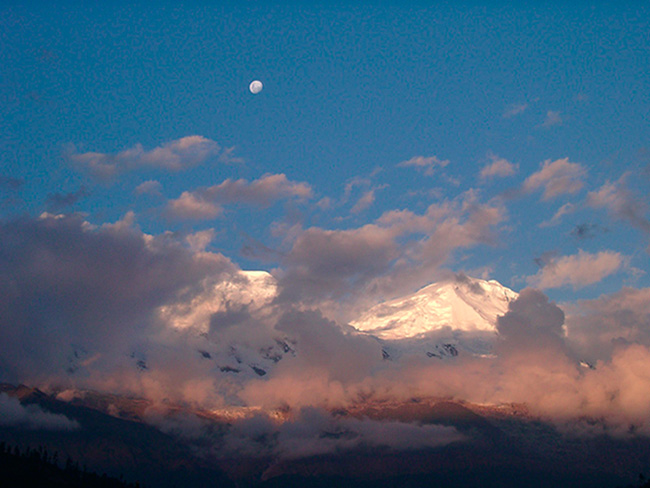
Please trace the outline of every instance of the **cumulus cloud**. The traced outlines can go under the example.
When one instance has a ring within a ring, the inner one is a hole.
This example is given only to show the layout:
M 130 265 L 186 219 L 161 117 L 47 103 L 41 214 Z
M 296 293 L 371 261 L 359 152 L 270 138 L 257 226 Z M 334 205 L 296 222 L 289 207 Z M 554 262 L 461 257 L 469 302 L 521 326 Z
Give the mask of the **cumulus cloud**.
M 36 430 L 40 429 L 58 431 L 66 431 L 80 429 L 78 421 L 72 420 L 61 414 L 55 414 L 45 411 L 39 406 L 35 404 L 31 404 L 23 405 L 17 398 L 11 397 L 4 392 L 0 392 L 0 426 L 11 427 L 18 427 Z
M 398 163 L 397 167 L 413 167 L 423 172 L 427 176 L 432 176 L 435 172 L 436 167 L 444 168 L 451 162 L 448 160 L 442 160 L 435 156 L 428 157 L 420 156 L 416 156 L 408 160 Z
M 216 203 L 205 199 L 199 194 L 192 192 L 184 191 L 177 199 L 171 200 L 168 204 L 168 209 L 171 214 L 178 218 L 204 220 L 214 219 L 223 213 L 223 207 Z
M 93 152 L 79 153 L 74 146 L 66 156 L 79 167 L 88 171 L 95 177 L 102 179 L 110 179 L 123 172 L 146 168 L 179 171 L 199 165 L 220 152 L 220 146 L 214 141 L 199 135 L 191 135 L 169 142 L 150 150 L 145 150 L 141 144 L 137 144 L 131 148 L 115 153 L 105 153 Z
M 578 163 L 571 163 L 568 158 L 564 158 L 553 161 L 547 160 L 542 163 L 540 170 L 528 177 L 523 184 L 523 192 L 532 192 L 543 188 L 542 200 L 550 200 L 565 194 L 574 194 L 580 191 L 584 185 L 583 181 L 586 174 L 586 169 Z
M 580 250 L 578 254 L 551 258 L 545 264 L 537 274 L 528 278 L 528 283 L 543 289 L 561 287 L 570 285 L 575 289 L 584 287 L 598 282 L 621 269 L 626 264 L 626 260 L 619 252 L 605 251 L 593 254 Z
M 301 230 L 291 242 L 291 248 L 283 257 L 280 268 L 273 272 L 280 282 L 280 301 L 316 304 L 328 313 L 342 313 L 337 319 L 348 320 L 343 316 L 353 312 L 349 307 L 360 307 L 379 298 L 387 299 L 401 293 L 406 293 L 432 281 L 441 266 L 449 260 L 457 249 L 495 242 L 495 227 L 505 219 L 505 211 L 498 201 L 480 203 L 475 192 L 469 192 L 454 200 L 432 205 L 421 215 L 407 210 L 386 212 L 373 223 L 352 229 L 332 230 L 315 227 Z
M 170 212 L 175 216 L 185 218 L 207 219 L 217 217 L 222 211 L 222 205 L 228 204 L 241 203 L 262 207 L 266 207 L 279 200 L 294 198 L 302 200 L 312 198 L 313 194 L 310 184 L 302 182 L 295 182 L 287 179 L 285 174 L 267 174 L 252 182 L 242 179 L 236 180 L 228 179 L 220 184 L 209 187 L 200 188 L 196 190 L 183 192 L 179 198 L 170 201 L 168 207 Z
M 616 182 L 608 182 L 596 191 L 589 192 L 587 196 L 587 204 L 594 208 L 604 208 L 615 218 L 628 221 L 632 225 L 645 232 L 650 234 L 650 222 L 645 215 L 647 210 L 643 202 L 630 191 L 625 183 L 629 175 L 625 174 Z
M 518 165 L 514 164 L 503 158 L 493 155 L 489 158 L 493 161 L 481 169 L 480 178 L 484 180 L 497 177 L 505 177 L 513 175 L 518 171 Z
M 218 254 L 192 252 L 180 243 L 166 236 L 148 236 L 131 226 L 128 218 L 116 224 L 94 227 L 76 216 L 56 216 L 44 215 L 38 219 L 24 217 L 0 224 L 0 367 L 6 380 L 31 381 L 79 369 L 81 362 L 94 358 L 95 365 L 119 363 L 135 344 L 155 334 L 159 307 L 165 304 L 188 299 L 201 290 L 206 279 L 216 279 L 236 270 L 229 260 Z
M 135 195 L 148 195 L 161 196 L 162 187 L 161 183 L 155 180 L 148 180 L 138 185 L 134 190 Z
M 589 300 L 581 300 L 574 304 L 566 306 L 567 310 L 567 319 L 568 337 L 576 349 L 580 351 L 587 358 L 594 363 L 598 360 L 609 360 L 617 347 L 633 344 L 650 345 L 650 288 L 637 289 L 625 287 L 616 293 Z

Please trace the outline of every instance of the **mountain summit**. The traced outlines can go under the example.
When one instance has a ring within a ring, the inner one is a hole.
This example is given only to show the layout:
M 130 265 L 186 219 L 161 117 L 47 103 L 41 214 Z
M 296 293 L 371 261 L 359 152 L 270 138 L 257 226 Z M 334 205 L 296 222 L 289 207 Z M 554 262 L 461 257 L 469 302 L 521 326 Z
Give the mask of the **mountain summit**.
M 446 328 L 467 332 L 496 331 L 497 317 L 506 313 L 510 302 L 517 298 L 518 294 L 494 280 L 487 281 L 468 277 L 464 275 L 456 275 L 454 278 L 429 285 L 410 295 L 385 302 L 371 308 L 357 320 L 352 322 L 352 326 L 359 330 L 385 340 L 397 340 L 420 337 L 432 332 Z

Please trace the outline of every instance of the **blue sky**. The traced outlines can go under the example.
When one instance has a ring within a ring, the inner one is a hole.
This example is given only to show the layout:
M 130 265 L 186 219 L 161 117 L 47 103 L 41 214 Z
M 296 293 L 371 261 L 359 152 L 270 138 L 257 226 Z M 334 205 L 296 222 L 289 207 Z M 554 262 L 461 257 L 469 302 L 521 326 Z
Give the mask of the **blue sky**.
M 568 301 L 649 285 L 647 197 L 650 179 L 650 74 L 650 10 L 640 2 L 617 7 L 600 2 L 569 7 L 553 3 L 541 7 L 500 4 L 428 5 L 304 5 L 296 3 L 235 5 L 92 6 L 33 2 L 0 6 L 0 169 L 1 213 L 4 221 L 34 218 L 44 212 L 81 215 L 94 226 L 123 219 L 152 236 L 170 232 L 177 238 L 213 228 L 207 250 L 221 253 L 245 269 L 264 269 L 317 282 L 324 262 L 341 263 L 344 285 L 361 289 L 384 286 L 385 293 L 403 293 L 435 280 L 447 269 L 492 278 L 517 290 L 529 285 L 540 286 L 553 300 Z M 317 289 L 331 298 L 346 294 L 337 280 L 326 279 Z M 424 273 L 393 288 L 384 284 L 418 268 Z M 252 96 L 247 85 L 255 78 L 265 83 L 262 93 Z M 428 208 L 441 214 L 423 222 Z M 454 220 L 458 235 L 444 231 Z

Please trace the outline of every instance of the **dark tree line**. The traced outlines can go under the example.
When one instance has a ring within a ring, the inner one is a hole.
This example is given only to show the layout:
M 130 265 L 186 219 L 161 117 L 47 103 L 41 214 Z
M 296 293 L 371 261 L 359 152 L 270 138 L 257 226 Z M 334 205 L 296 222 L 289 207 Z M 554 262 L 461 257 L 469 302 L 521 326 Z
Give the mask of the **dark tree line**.
M 0 442 L 0 482 L 4 488 L 27 488 L 36 487 L 69 488 L 141 488 L 139 483 L 128 483 L 121 478 L 119 479 L 90 472 L 69 457 L 64 461 L 59 458 L 58 452 L 51 453 L 43 446 L 33 449 L 29 447 L 23 450 L 16 446 L 9 446 L 4 442 Z

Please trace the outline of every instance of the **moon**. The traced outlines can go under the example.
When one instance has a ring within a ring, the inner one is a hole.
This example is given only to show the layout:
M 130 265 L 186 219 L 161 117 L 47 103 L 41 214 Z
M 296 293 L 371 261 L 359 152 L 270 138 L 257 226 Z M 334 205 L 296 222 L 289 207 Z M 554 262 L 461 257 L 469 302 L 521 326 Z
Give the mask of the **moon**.
M 257 94 L 261 92 L 263 88 L 263 86 L 262 82 L 258 80 L 255 80 L 250 83 L 249 88 L 249 89 L 252 94 Z

